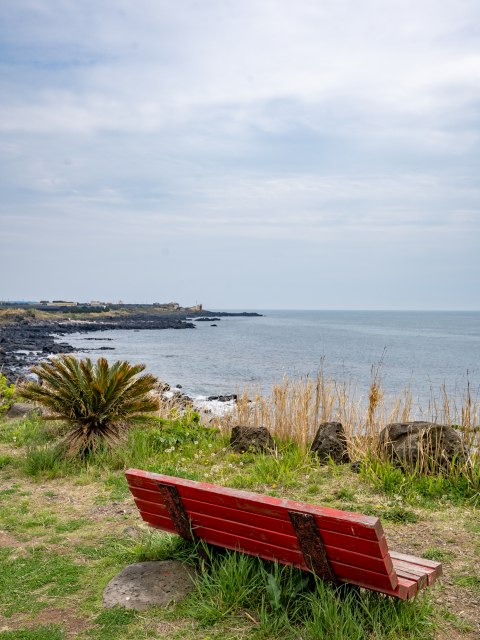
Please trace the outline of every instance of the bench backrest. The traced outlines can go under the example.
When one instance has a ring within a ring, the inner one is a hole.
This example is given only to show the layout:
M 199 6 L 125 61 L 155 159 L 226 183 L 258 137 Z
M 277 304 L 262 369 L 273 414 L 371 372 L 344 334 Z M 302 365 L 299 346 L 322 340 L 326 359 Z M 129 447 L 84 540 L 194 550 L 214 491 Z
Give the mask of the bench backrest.
M 176 487 L 196 535 L 209 543 L 308 570 L 306 562 L 288 512 L 295 512 L 313 516 L 318 527 L 331 567 L 339 580 L 403 598 L 412 597 L 417 590 L 417 584 L 412 580 L 404 579 L 398 576 L 391 558 L 381 523 L 378 518 L 288 500 L 139 470 L 130 469 L 126 473 L 128 484 L 143 519 L 151 526 L 174 533 L 178 532 L 170 516 L 158 483 Z

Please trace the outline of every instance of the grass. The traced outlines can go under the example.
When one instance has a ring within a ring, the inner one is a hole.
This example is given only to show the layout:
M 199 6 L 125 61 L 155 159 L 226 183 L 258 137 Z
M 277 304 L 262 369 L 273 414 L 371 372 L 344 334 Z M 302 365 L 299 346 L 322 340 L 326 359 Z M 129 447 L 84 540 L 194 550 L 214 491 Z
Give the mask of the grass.
M 443 549 L 435 546 L 431 546 L 422 553 L 420 557 L 430 560 L 434 560 L 440 562 L 451 562 L 456 554 L 447 549 Z
M 2 558 L 0 580 L 0 613 L 7 618 L 15 613 L 27 612 L 31 613 L 43 608 L 42 599 L 48 597 L 66 596 L 77 592 L 79 588 L 79 580 L 84 570 L 69 558 L 43 549 L 34 548 L 20 557 L 15 558 L 9 550 L 2 552 Z
M 234 454 L 229 447 L 228 429 L 239 416 L 214 421 L 214 428 L 201 427 L 191 414 L 185 418 L 169 411 L 134 424 L 121 446 L 76 460 L 65 460 L 58 445 L 65 429 L 60 423 L 52 428 L 32 419 L 0 422 L 0 529 L 20 543 L 0 553 L 0 613 L 10 620 L 21 620 L 51 606 L 74 610 L 86 620 L 78 638 L 147 638 L 154 633 L 156 624 L 172 624 L 172 636 L 188 640 L 223 639 L 317 638 L 384 640 L 436 637 L 437 620 L 433 601 L 441 593 L 432 589 L 414 601 L 405 603 L 367 592 L 343 595 L 342 606 L 334 589 L 305 573 L 232 552 L 212 556 L 211 569 L 197 574 L 197 590 L 184 601 L 166 610 L 152 610 L 136 615 L 122 609 L 101 611 L 101 593 L 111 577 L 132 562 L 175 559 L 194 565 L 200 563 L 197 550 L 178 537 L 140 529 L 133 539 L 122 530 L 140 521 L 124 478 L 124 469 L 131 467 L 282 497 L 380 517 L 392 538 L 410 535 L 410 547 L 398 550 L 445 562 L 452 568 L 451 588 L 477 594 L 480 582 L 474 570 L 460 569 L 457 550 L 442 546 L 442 540 L 451 545 L 474 539 L 480 528 L 475 501 L 478 488 L 471 466 L 469 475 L 458 469 L 426 473 L 421 469 L 402 469 L 369 454 L 365 456 L 359 473 L 351 473 L 349 465 L 322 464 L 310 456 L 300 437 L 277 438 L 278 449 L 275 455 Z M 9 637 L 10 630 L 0 632 L 0 638 L 66 638 L 64 626 L 39 625 L 26 629 L 26 624 Z M 296 410 L 294 424 L 301 425 L 303 392 L 297 385 L 296 407 L 278 390 L 277 420 L 287 434 L 282 407 Z M 426 542 L 416 536 L 434 521 L 440 524 L 449 534 Z M 447 627 L 467 630 L 470 623 L 452 611 L 453 618 L 440 614 Z M 336 416 L 326 410 L 330 397 L 324 389 L 317 418 Z M 450 513 L 460 514 L 454 532 L 448 528 Z M 248 419 L 252 425 L 256 410 L 251 409 Z M 257 412 L 258 424 L 267 414 Z
M 59 625 L 38 625 L 30 629 L 17 629 L 13 631 L 6 631 L 0 632 L 0 640 L 64 640 L 65 636 Z

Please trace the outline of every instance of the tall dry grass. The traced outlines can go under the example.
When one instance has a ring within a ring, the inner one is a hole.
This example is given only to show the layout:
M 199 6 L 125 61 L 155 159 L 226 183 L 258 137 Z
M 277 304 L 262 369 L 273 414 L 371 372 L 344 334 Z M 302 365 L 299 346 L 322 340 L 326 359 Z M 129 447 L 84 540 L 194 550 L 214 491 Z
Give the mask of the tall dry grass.
M 269 394 L 264 394 L 260 385 L 245 388 L 240 392 L 233 416 L 235 424 L 265 427 L 279 439 L 295 441 L 306 451 L 314 437 L 318 423 L 337 421 L 343 424 L 351 459 L 361 459 L 372 454 L 380 432 L 388 423 L 421 420 L 447 425 L 459 425 L 458 431 L 463 436 L 469 454 L 478 454 L 480 446 L 480 399 L 472 396 L 470 383 L 464 391 L 457 390 L 450 397 L 444 384 L 437 396 L 432 388 L 431 397 L 426 408 L 414 399 L 411 388 L 406 388 L 396 395 L 387 393 L 381 382 L 381 367 L 372 368 L 372 379 L 367 395 L 360 395 L 357 383 L 350 378 L 337 381 L 326 375 L 322 366 L 316 377 L 306 376 L 289 377 L 285 375 L 271 387 Z

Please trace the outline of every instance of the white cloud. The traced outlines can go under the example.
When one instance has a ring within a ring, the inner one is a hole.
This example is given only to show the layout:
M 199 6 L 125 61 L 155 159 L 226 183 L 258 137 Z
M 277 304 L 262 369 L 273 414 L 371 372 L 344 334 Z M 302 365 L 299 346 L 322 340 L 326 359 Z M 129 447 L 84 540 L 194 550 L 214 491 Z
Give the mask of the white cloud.
M 471 247 L 478 234 L 478 105 L 480 101 L 480 5 L 472 0 L 365 0 L 303 0 L 187 1 L 174 3 L 161 0 L 82 2 L 75 0 L 19 0 L 1 6 L 3 54 L 0 70 L 0 186 L 4 195 L 0 211 L 3 249 L 20 238 L 34 247 L 44 242 L 59 251 L 73 233 L 85 247 L 94 246 L 98 238 L 132 237 L 138 243 L 161 237 L 183 237 L 185 246 L 239 237 L 246 241 L 304 242 L 312 246 L 343 246 L 342 234 L 352 234 L 367 247 L 375 234 L 402 244 L 406 256 L 413 250 L 408 237 L 421 227 L 431 233 L 432 245 L 424 249 L 437 262 L 448 234 Z M 446 246 L 442 258 L 458 270 L 458 258 Z M 467 258 L 473 274 L 479 267 L 473 251 Z M 438 295 L 445 293 L 439 280 Z

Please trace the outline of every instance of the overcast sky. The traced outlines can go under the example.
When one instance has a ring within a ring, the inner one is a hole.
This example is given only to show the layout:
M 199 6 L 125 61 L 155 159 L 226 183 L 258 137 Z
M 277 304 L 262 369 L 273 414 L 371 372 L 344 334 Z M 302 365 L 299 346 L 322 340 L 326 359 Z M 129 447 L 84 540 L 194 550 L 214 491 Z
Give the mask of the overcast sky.
M 479 174 L 480 44 L 480 2 L 474 0 L 146 0 L 18 0 L 0 3 L 1 55 L 0 78 L 0 299 L 56 299 L 201 303 L 207 308 L 349 309 L 480 309 L 480 195 Z

